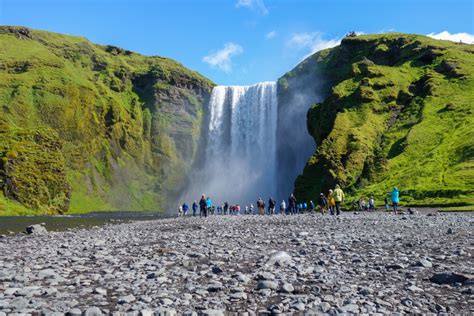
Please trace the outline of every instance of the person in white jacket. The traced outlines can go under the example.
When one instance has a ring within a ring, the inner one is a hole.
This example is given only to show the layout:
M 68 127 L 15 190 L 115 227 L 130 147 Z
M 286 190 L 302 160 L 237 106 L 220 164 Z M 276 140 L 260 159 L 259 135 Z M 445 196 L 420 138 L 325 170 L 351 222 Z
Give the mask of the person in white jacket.
M 280 205 L 280 214 L 285 215 L 286 211 L 286 204 L 284 199 Z

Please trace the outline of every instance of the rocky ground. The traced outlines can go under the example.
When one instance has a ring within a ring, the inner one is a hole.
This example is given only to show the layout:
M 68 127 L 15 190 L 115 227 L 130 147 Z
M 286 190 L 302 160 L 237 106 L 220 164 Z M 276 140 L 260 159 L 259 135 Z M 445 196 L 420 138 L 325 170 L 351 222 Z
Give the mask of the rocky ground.
M 12 313 L 29 313 L 85 315 L 128 312 L 132 315 L 151 315 L 154 311 L 161 315 L 285 314 L 354 313 L 474 313 L 473 215 L 469 214 L 436 214 L 392 215 L 379 213 L 359 214 L 346 213 L 337 218 L 318 214 L 291 216 L 212 216 L 206 219 L 183 218 L 102 226 L 91 229 L 7 237 L 0 238 L 0 315 Z

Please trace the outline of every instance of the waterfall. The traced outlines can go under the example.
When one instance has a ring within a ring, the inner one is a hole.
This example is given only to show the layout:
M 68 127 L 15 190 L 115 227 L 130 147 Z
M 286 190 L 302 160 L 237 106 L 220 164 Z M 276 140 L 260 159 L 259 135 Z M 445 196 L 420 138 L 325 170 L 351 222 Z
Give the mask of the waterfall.
M 249 86 L 217 86 L 213 89 L 209 103 L 209 120 L 207 142 L 204 154 L 204 164 L 199 173 L 199 181 L 192 185 L 196 199 L 201 192 L 208 195 L 217 203 L 225 202 L 247 204 L 254 203 L 260 196 L 267 201 L 270 196 L 275 196 L 277 187 L 276 178 L 276 164 L 277 142 L 276 138 L 277 118 L 277 90 L 275 82 L 263 82 Z

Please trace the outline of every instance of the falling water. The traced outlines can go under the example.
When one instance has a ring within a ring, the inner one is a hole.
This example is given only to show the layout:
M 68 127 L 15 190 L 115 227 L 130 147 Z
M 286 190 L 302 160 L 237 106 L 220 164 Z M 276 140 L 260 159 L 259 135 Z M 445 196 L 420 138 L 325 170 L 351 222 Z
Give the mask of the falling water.
M 193 185 L 194 191 L 209 194 L 218 204 L 227 201 L 231 203 L 254 203 L 260 195 L 265 199 L 275 194 L 276 188 L 276 156 L 277 148 L 276 135 L 277 107 L 276 82 L 263 82 L 250 86 L 218 86 L 213 89 L 209 104 L 209 122 L 204 165 L 200 172 L 198 185 Z

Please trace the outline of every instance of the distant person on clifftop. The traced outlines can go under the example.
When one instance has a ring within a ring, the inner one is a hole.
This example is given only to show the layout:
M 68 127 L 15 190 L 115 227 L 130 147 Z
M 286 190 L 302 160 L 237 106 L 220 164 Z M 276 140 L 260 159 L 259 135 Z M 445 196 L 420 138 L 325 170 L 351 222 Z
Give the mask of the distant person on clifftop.
M 200 208 L 200 216 L 203 217 L 207 217 L 207 205 L 206 198 L 205 194 L 202 194 L 199 204 Z
M 336 207 L 336 215 L 340 215 L 341 208 L 341 204 L 344 200 L 345 199 L 345 195 L 344 193 L 338 184 L 336 184 L 334 192 L 334 196 Z
M 335 214 L 335 205 L 336 205 L 333 191 L 334 190 L 330 189 L 327 197 L 328 203 L 328 208 L 331 216 Z
M 188 212 L 189 208 L 189 207 L 186 202 L 184 203 L 183 203 L 182 207 L 184 217 L 185 216 L 186 216 Z
M 283 199 L 280 205 L 280 214 L 285 215 L 286 211 L 286 204 L 284 200 Z
M 195 200 L 192 205 L 193 215 L 194 216 L 196 216 L 196 213 L 198 208 L 198 204 L 196 200 Z
M 271 197 L 270 198 L 268 202 L 269 203 L 268 207 L 268 211 L 270 215 L 274 214 L 275 212 L 276 201 Z
M 393 209 L 395 215 L 398 214 L 399 195 L 399 191 L 397 187 L 394 187 L 390 194 L 391 198 L 392 205 Z
M 291 194 L 288 200 L 288 206 L 289 210 L 288 210 L 290 214 L 295 214 L 296 212 L 296 207 L 297 201 L 294 195 L 295 194 Z
M 261 197 L 257 200 L 257 206 L 259 213 L 259 215 L 265 215 L 265 203 Z

